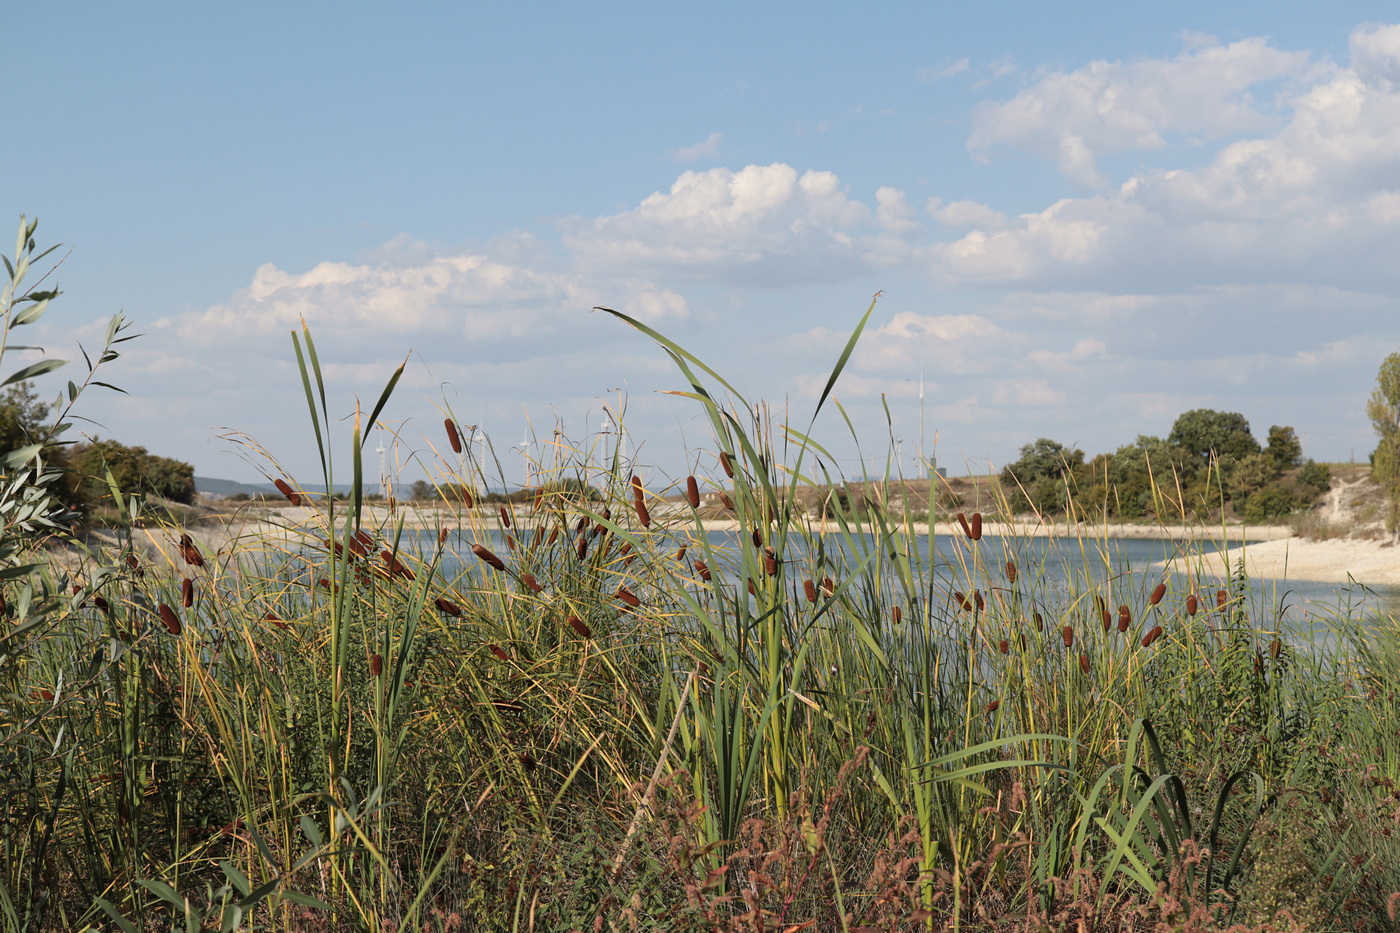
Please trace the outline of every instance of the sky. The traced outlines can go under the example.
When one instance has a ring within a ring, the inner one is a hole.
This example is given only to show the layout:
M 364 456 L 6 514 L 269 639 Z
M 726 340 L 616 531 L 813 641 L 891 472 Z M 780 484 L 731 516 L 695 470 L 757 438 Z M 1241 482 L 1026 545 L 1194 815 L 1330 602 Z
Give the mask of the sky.
M 320 470 L 290 334 L 307 323 L 325 371 L 337 462 L 348 465 L 350 414 L 372 406 L 397 365 L 408 364 L 373 438 L 401 482 L 435 473 L 445 412 L 489 436 L 507 483 L 524 482 L 522 445 L 539 460 L 555 437 L 586 446 L 620 415 L 639 471 L 662 478 L 715 470 L 707 420 L 657 343 L 593 306 L 627 312 L 709 363 L 745 396 L 804 430 L 851 331 L 879 292 L 870 323 L 834 391 L 860 442 L 830 403 L 812 427 L 839 470 L 853 477 L 891 452 L 904 472 L 917 472 L 919 445 L 954 475 L 1000 468 L 1039 436 L 1098 453 L 1169 431 L 1178 414 L 1197 407 L 1242 412 L 1262 441 L 1270 425 L 1293 425 L 1311 458 L 1364 461 L 1376 443 L 1363 409 L 1382 359 L 1400 347 L 1400 26 L 1392 4 L 1259 2 L 1153 4 L 713 3 L 110 4 L 59 0 L 6 13 L 10 143 L 0 150 L 0 218 L 39 217 L 39 245 L 65 244 L 51 281 L 64 292 L 28 340 L 76 363 L 39 384 L 46 397 L 77 376 L 117 310 L 139 335 L 99 377 L 126 390 L 83 395 L 78 430 L 193 463 L 199 475 L 251 481 L 287 473 L 311 485 Z

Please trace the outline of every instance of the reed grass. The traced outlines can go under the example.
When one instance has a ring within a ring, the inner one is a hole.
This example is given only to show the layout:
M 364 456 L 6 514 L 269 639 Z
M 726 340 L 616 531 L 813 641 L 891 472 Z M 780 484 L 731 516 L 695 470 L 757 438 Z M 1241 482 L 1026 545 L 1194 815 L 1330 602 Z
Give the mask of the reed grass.
M 1391 892 L 1399 889 L 1400 623 L 1339 614 L 1325 639 L 1285 628 L 1239 576 L 1219 581 L 1198 569 L 1172 577 L 1121 566 L 1107 537 L 1090 532 L 1034 550 L 1025 539 L 984 537 L 982 513 L 962 514 L 949 560 L 928 546 L 893 464 L 856 499 L 808 509 L 800 490 L 845 488 L 812 427 L 828 403 L 853 428 L 831 393 L 871 311 L 865 313 L 806 423 L 779 421 L 675 342 L 614 311 L 671 356 L 685 384 L 676 403 L 702 407 L 714 444 L 693 459 L 712 468 L 677 480 L 648 473 L 621 452 L 553 445 L 533 496 L 493 510 L 468 491 L 504 485 L 492 454 L 463 439 L 446 411 L 447 448 L 425 452 L 444 496 L 435 527 L 417 534 L 398 515 L 374 524 L 360 497 L 316 496 L 269 460 L 281 494 L 307 507 L 308 522 L 203 550 L 185 528 L 124 525 L 119 550 L 37 567 L 33 587 L 64 595 L 41 634 L 7 650 L 3 674 L 0 924 L 6 930 L 111 929 L 428 930 L 1164 929 L 1390 929 Z M 294 336 L 325 491 L 343 467 L 360 489 L 364 438 L 391 398 L 399 367 L 369 414 L 340 429 L 309 331 Z M 717 536 L 708 496 L 720 498 L 735 532 Z

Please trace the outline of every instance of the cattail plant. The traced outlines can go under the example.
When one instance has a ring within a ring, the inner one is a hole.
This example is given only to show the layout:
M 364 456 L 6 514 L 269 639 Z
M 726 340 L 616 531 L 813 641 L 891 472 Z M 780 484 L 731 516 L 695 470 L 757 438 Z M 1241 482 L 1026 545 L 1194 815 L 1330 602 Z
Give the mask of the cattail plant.
M 158 605 L 158 613 L 161 620 L 170 634 L 177 636 L 181 634 L 182 630 L 182 626 L 178 617 L 172 608 L 163 602 Z
M 434 605 L 440 612 L 453 617 L 460 617 L 462 614 L 462 607 L 444 597 L 437 597 L 434 601 Z
M 181 603 L 184 608 L 188 608 L 192 607 L 194 599 L 194 586 L 193 582 L 190 578 L 186 577 L 182 579 L 181 588 Z
M 472 550 L 476 557 L 493 568 L 499 571 L 504 571 L 506 568 L 504 562 L 490 550 L 481 544 L 472 544 Z
M 444 425 L 450 446 L 454 454 L 462 454 L 463 447 L 459 431 L 454 421 L 450 418 L 444 419 Z
M 700 504 L 700 497 L 697 479 L 692 475 L 688 475 L 686 481 L 686 498 L 688 503 L 692 509 L 698 508 Z
M 298 507 L 302 505 L 302 501 L 301 496 L 284 480 L 279 478 L 274 481 L 275 486 L 291 505 Z

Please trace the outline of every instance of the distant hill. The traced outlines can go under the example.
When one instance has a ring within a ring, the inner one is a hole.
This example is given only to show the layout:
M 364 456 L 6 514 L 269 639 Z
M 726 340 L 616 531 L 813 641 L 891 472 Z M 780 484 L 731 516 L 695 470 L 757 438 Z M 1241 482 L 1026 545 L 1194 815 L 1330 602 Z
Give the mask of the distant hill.
M 274 484 L 269 482 L 255 483 L 247 483 L 226 479 L 200 476 L 196 475 L 195 480 L 197 495 L 207 498 L 220 499 L 242 494 L 249 496 L 260 496 L 264 495 L 281 496 Z M 402 497 L 408 495 L 410 484 L 399 484 L 395 494 Z M 348 492 L 350 486 L 337 487 L 339 492 Z M 317 492 L 319 487 L 313 484 L 308 491 Z

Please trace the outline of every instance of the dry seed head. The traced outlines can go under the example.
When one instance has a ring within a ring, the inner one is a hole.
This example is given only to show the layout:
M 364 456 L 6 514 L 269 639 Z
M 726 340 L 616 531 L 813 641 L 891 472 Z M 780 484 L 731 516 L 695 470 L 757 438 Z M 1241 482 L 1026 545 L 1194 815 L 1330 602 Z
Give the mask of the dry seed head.
M 725 509 L 732 512 L 736 510 L 733 502 L 726 492 L 720 491 L 719 496 L 722 504 Z
M 643 500 L 645 494 L 641 480 L 634 472 L 630 478 L 630 483 L 634 499 L 638 501 Z
M 803 583 L 804 592 L 806 597 L 809 602 L 815 604 L 817 598 L 815 582 L 810 579 L 805 579 Z
M 194 592 L 193 581 L 189 578 L 183 578 L 181 586 L 181 602 L 183 607 L 188 608 L 192 607 Z
M 288 626 L 286 622 L 280 619 L 275 613 L 269 611 L 264 614 L 264 619 L 271 622 L 283 630 L 287 630 Z
M 1110 630 L 1112 624 L 1111 615 L 1108 609 L 1105 608 L 1101 610 L 1102 625 L 1105 632 Z
M 479 543 L 472 546 L 473 553 L 481 560 L 496 570 L 505 571 L 505 564 L 500 558 L 487 548 Z
M 1159 583 L 1152 593 L 1149 599 L 1149 605 L 1157 605 L 1165 595 L 1166 591 L 1165 583 Z
M 974 590 L 972 595 L 976 609 L 980 612 L 985 610 L 985 602 L 979 590 Z
M 999 708 L 1000 704 L 999 700 L 992 700 L 986 705 L 986 713 L 995 713 Z
M 1090 661 L 1088 655 L 1081 653 L 1079 657 L 1079 665 L 1082 671 L 1087 674 L 1090 670 Z
M 686 481 L 686 495 L 687 501 L 692 508 L 698 508 L 700 503 L 700 499 L 697 480 L 693 475 L 689 475 Z
M 734 474 L 731 457 L 727 452 L 721 451 L 719 454 L 720 463 L 728 478 L 733 479 Z
M 640 598 L 624 585 L 619 587 L 615 594 L 618 598 L 631 607 L 638 607 L 641 602 Z
M 972 539 L 972 529 L 969 524 L 968 520 L 964 513 L 958 512 L 956 517 L 965 535 L 968 539 Z
M 974 512 L 971 518 L 970 536 L 972 540 L 977 541 L 981 539 L 983 518 L 981 512 Z
M 1161 625 L 1155 625 L 1143 638 L 1141 643 L 1144 648 L 1150 647 L 1163 633 L 1163 629 Z
M 757 596 L 756 586 L 752 578 L 746 578 L 748 593 L 752 596 Z
M 1043 623 L 1043 619 L 1040 613 L 1037 611 L 1033 613 L 1034 623 L 1037 631 L 1043 631 L 1044 626 Z
M 751 538 L 756 549 L 762 548 L 764 547 L 763 540 L 760 530 L 756 527 L 751 530 Z
M 900 606 L 896 605 L 891 608 L 891 619 L 893 624 L 898 625 L 902 623 L 902 610 Z
M 377 677 L 381 676 L 383 669 L 383 660 L 381 654 L 373 654 L 369 660 L 369 669 L 371 676 Z
M 515 538 L 511 534 L 507 533 L 505 536 L 505 541 L 508 548 L 511 552 L 515 552 L 518 548 L 518 544 Z
M 641 525 L 644 529 L 649 529 L 651 522 L 651 518 L 648 507 L 643 499 L 640 496 L 634 500 L 634 506 L 638 520 Z
M 1130 608 L 1126 605 L 1120 605 L 1119 609 L 1118 628 L 1119 632 L 1126 632 L 1131 623 L 1131 613 Z
M 532 593 L 538 593 L 542 591 L 543 587 L 530 572 L 526 572 L 521 575 L 521 580 Z
M 590 629 L 577 615 L 570 615 L 566 621 L 576 633 L 585 638 L 591 638 L 592 634 Z
M 835 590 L 835 584 L 830 576 L 824 576 L 821 585 L 822 592 L 828 597 L 833 597 Z
M 500 505 L 498 508 L 500 519 L 503 527 L 510 528 L 512 524 L 511 514 L 505 505 Z
M 1009 583 L 1014 584 L 1017 578 L 1017 569 L 1015 563 L 1009 560 L 1006 565 L 1006 575 Z
M 1066 648 L 1071 648 L 1074 643 L 1074 631 L 1072 626 L 1066 625 L 1061 630 L 1063 643 Z
M 1008 639 L 1001 639 L 998 643 L 998 650 L 1004 655 L 1008 655 L 1010 646 Z
M 459 617 L 463 614 L 460 606 L 449 600 L 443 597 L 437 597 L 434 602 L 435 607 L 440 611 L 450 616 Z
M 576 550 L 577 558 L 581 561 L 586 559 L 589 539 L 587 533 L 579 533 L 576 543 Z
M 557 540 L 560 530 L 560 526 L 556 525 L 551 529 L 551 532 L 546 542 L 546 546 L 552 546 Z
M 170 634 L 177 636 L 181 634 L 182 628 L 180 621 L 173 609 L 166 604 L 160 603 L 158 607 L 159 616 Z
M 700 576 L 703 581 L 707 582 L 711 582 L 711 573 L 704 560 L 694 560 L 693 567 L 696 573 Z
M 301 498 L 285 480 L 279 478 L 274 481 L 274 484 L 278 490 L 289 502 L 292 506 L 300 506 L 302 503 Z
M 1228 601 L 1228 592 L 1224 589 L 1219 589 L 1216 595 L 1216 608 L 1222 611 Z
M 1194 593 L 1189 595 L 1186 600 L 1186 611 L 1189 616 L 1194 616 L 1198 609 L 1198 601 L 1197 597 Z
M 687 548 L 684 544 L 678 550 L 675 559 L 679 562 L 684 560 L 686 554 Z
M 451 418 L 447 418 L 444 422 L 445 428 L 450 445 L 454 453 L 461 454 L 463 450 L 462 444 L 459 432 L 454 422 Z
M 493 644 L 489 644 L 488 648 L 493 655 L 502 661 L 509 661 L 510 657 L 500 646 Z
M 449 531 L 447 527 L 443 526 L 439 531 L 438 542 L 440 548 L 445 542 L 448 536 Z
M 317 585 L 328 591 L 332 590 L 332 585 L 329 579 L 323 577 L 317 580 Z
M 1275 636 L 1271 642 L 1270 651 L 1270 655 L 1271 659 L 1277 660 L 1282 650 L 1282 643 L 1280 638 Z

